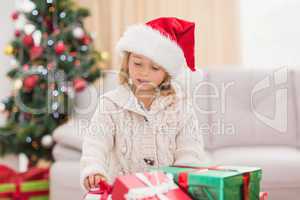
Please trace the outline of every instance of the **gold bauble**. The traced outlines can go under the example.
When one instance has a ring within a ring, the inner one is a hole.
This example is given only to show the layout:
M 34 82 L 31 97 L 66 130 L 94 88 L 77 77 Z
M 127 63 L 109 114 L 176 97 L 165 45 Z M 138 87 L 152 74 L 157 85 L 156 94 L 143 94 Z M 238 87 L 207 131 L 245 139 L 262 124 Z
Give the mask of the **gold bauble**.
M 13 46 L 9 45 L 7 45 L 4 50 L 4 53 L 7 55 L 12 55 L 14 51 L 14 50 Z

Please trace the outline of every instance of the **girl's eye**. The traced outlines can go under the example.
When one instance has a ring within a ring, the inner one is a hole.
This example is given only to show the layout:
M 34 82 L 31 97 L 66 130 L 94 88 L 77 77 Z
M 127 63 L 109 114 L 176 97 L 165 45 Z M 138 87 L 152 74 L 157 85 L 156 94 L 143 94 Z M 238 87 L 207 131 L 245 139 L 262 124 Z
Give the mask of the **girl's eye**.
M 140 64 L 142 63 L 135 63 L 137 62 L 133 63 L 138 66 L 142 65 Z
M 152 67 L 153 70 L 158 71 L 160 69 L 156 67 Z

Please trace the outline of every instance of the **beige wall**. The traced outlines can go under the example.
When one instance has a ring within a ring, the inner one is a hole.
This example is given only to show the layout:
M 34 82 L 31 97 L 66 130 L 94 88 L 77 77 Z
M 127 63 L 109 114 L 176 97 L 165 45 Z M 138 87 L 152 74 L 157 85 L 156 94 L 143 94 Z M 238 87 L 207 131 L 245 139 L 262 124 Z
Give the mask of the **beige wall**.
M 119 38 L 128 25 L 139 22 L 144 22 L 160 16 L 175 16 L 196 22 L 196 61 L 197 67 L 203 67 L 207 65 L 232 64 L 240 64 L 239 45 L 239 10 L 238 0 L 148 0 L 76 0 L 82 5 L 91 9 L 92 16 L 86 22 L 88 29 L 96 33 L 96 44 L 98 49 L 108 51 L 112 53 L 112 66 L 117 67 L 119 62 L 115 53 L 113 53 L 114 47 Z

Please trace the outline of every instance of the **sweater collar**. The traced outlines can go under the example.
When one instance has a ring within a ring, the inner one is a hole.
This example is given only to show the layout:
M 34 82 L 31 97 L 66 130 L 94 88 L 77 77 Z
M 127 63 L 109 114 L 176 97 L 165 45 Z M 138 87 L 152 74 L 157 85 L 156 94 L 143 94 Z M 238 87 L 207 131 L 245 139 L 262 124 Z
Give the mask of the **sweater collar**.
M 148 115 L 155 114 L 158 112 L 163 110 L 174 101 L 175 96 L 174 95 L 164 96 L 160 95 L 155 98 L 152 103 L 149 111 L 145 112 L 141 107 L 136 96 L 134 94 L 128 85 L 124 84 L 122 85 L 118 85 L 116 89 L 106 93 L 104 95 L 123 109 L 126 109 L 135 112 L 144 116 Z

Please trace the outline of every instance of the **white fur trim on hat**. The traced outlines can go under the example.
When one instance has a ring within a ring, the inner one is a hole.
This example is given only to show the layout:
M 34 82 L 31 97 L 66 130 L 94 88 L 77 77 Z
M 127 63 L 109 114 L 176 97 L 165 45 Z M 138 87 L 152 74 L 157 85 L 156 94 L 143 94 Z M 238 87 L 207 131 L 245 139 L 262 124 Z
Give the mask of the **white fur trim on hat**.
M 177 43 L 166 36 L 162 34 L 157 30 L 154 29 L 146 25 L 142 24 L 140 25 L 135 25 L 131 26 L 125 31 L 123 35 L 118 42 L 116 46 L 116 50 L 121 54 L 125 51 L 132 52 L 143 55 L 151 59 L 155 62 L 160 65 L 173 77 L 177 75 L 181 68 L 185 66 L 186 62 L 183 51 Z

